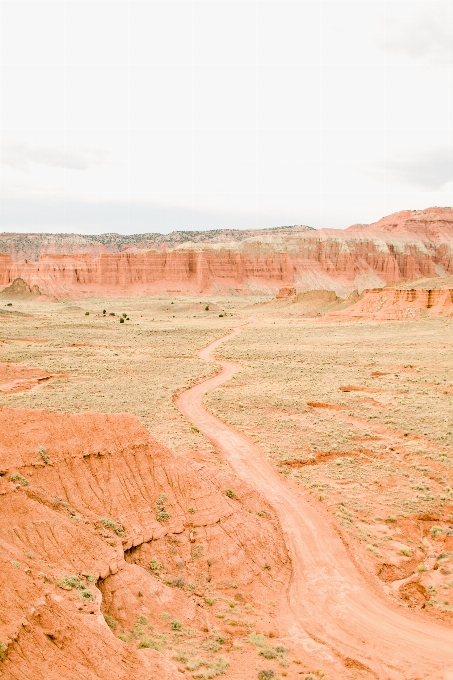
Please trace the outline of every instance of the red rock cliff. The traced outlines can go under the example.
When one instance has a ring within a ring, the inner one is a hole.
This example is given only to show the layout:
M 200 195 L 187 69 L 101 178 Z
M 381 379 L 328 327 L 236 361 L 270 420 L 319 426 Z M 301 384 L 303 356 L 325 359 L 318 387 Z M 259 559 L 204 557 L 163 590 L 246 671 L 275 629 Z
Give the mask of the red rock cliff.
M 14 262 L 9 254 L 0 254 L 0 287 L 4 287 L 20 276 L 30 285 L 38 285 L 41 292 L 48 295 L 69 296 L 155 294 L 169 292 L 182 294 L 215 293 L 275 293 L 284 286 L 294 287 L 298 291 L 317 289 L 330 289 L 343 296 L 355 289 L 381 287 L 389 282 L 426 276 L 443 276 L 453 273 L 453 208 L 433 208 L 416 212 L 407 211 L 387 217 L 372 225 L 355 225 L 344 231 L 330 229 L 289 234 L 271 233 L 252 237 L 230 244 L 189 244 L 167 252 L 101 253 L 94 257 L 89 254 L 44 254 L 35 262 Z

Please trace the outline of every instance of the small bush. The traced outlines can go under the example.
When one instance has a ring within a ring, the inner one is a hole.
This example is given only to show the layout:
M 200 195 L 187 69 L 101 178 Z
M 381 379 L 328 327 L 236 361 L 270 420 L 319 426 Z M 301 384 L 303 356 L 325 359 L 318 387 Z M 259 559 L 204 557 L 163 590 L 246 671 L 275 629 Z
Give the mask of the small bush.
M 181 631 L 182 629 L 182 623 L 178 620 L 175 619 L 171 621 L 170 626 L 171 630 L 177 631 Z
M 431 527 L 430 533 L 432 537 L 435 537 L 443 533 L 443 531 L 442 527 L 436 526 L 432 526 L 434 527 Z
M 108 626 L 114 630 L 116 630 L 118 627 L 118 622 L 111 616 L 107 614 L 104 614 L 104 619 Z
M 12 303 L 7 303 L 6 306 L 13 306 Z
M 82 589 L 84 590 L 78 590 L 78 596 L 80 599 L 94 601 L 94 596 L 91 590 L 87 589 Z
M 167 495 L 165 493 L 161 493 L 158 498 L 156 502 L 156 505 L 159 506 L 163 505 L 167 499 Z
M 262 670 L 258 672 L 258 680 L 271 680 L 277 677 L 274 671 L 270 669 L 266 670 Z
M 266 649 L 262 649 L 259 653 L 260 655 L 267 659 L 274 659 L 277 657 L 277 653 L 275 649 L 271 648 L 264 648 Z
M 192 507 L 190 507 L 189 506 L 188 511 L 190 514 L 194 514 L 196 513 L 196 509 Z
M 27 486 L 29 485 L 29 481 L 24 477 L 17 472 L 11 474 L 9 478 L 10 481 L 14 483 L 18 483 L 22 486 Z
M 209 606 L 212 606 L 214 604 L 215 600 L 209 597 L 205 597 L 204 599 L 205 603 Z
M 121 537 L 125 537 L 125 531 L 123 526 L 118 522 L 116 522 L 110 518 L 100 518 L 98 521 L 105 527 L 114 531 L 115 534 Z
M 138 648 L 146 648 L 153 649 L 157 651 L 161 651 L 161 646 L 154 640 L 153 639 L 146 636 L 138 643 Z
M 142 614 L 137 617 L 136 622 L 139 625 L 148 625 L 149 621 L 147 616 Z
M 209 311 L 209 307 L 207 304 L 205 307 L 205 311 Z
M 198 544 L 192 548 L 191 553 L 192 558 L 195 558 L 200 557 L 203 551 L 204 547 L 202 544 Z
M 223 317 L 224 315 L 223 314 L 219 314 L 219 317 Z
M 410 557 L 414 554 L 413 553 L 412 550 L 408 547 L 404 547 L 400 549 L 400 553 L 405 556 Z
M 85 313 L 86 317 L 87 316 L 90 314 L 87 310 Z
M 166 584 L 172 586 L 170 587 L 174 587 L 183 588 L 185 584 L 185 579 L 182 577 L 178 577 L 174 579 L 170 579 L 166 581 Z
M 64 586 L 71 588 L 75 588 L 79 590 L 85 590 L 86 586 L 84 582 L 77 576 L 64 576 L 58 581 L 57 585 L 61 587 Z
M 21 569 L 21 565 L 19 561 L 13 560 L 9 561 L 11 562 L 12 566 L 16 567 L 17 569 Z
M 115 316 L 115 313 L 112 312 L 108 314 L 111 316 Z
M 162 564 L 160 562 L 157 558 L 151 558 L 151 560 L 149 562 L 149 568 L 154 571 L 157 571 L 161 569 L 162 568 Z
M 124 323 L 124 321 L 125 321 L 123 317 L 120 318 L 120 323 Z
M 235 494 L 233 490 L 227 489 L 225 492 L 226 496 L 232 499 L 235 498 Z
M 104 309 L 102 313 L 103 313 L 104 316 L 106 314 L 106 310 Z
M 48 456 L 46 448 L 43 446 L 41 446 L 37 449 L 36 454 L 40 456 L 44 463 L 47 464 L 49 463 L 49 456 Z
M 156 517 L 157 521 L 161 522 L 169 520 L 171 516 L 170 515 L 165 509 L 158 510 Z

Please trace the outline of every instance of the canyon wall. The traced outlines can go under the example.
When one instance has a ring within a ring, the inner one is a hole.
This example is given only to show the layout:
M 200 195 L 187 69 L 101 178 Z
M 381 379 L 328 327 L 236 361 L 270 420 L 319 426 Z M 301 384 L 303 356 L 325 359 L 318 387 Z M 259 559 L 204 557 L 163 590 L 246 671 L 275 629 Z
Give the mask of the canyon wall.
M 0 253 L 0 289 L 8 286 L 17 278 L 23 279 L 30 286 L 37 285 L 43 294 L 56 296 L 137 295 L 166 293 L 183 294 L 226 294 L 243 293 L 276 294 L 282 287 L 289 286 L 300 292 L 311 290 L 331 290 L 344 297 L 354 290 L 361 292 L 368 288 L 379 288 L 396 280 L 453 275 L 453 208 L 436 208 L 423 211 L 398 213 L 372 225 L 356 225 L 346 230 L 329 229 L 291 232 L 270 230 L 238 241 L 222 243 L 200 243 L 188 242 L 171 250 L 115 253 L 41 254 L 38 261 L 15 261 L 10 253 Z

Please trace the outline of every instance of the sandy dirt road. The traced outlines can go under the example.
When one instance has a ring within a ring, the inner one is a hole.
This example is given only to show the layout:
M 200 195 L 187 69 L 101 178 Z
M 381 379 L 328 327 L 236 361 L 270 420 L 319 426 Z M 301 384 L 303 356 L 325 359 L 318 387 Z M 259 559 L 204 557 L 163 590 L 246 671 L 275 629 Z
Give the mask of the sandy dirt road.
M 358 570 L 346 548 L 330 523 L 326 512 L 310 501 L 302 491 L 278 473 L 257 445 L 207 411 L 202 404 L 203 395 L 227 380 L 242 368 L 239 364 L 213 360 L 212 353 L 219 345 L 242 330 L 236 327 L 231 333 L 211 343 L 199 353 L 206 361 L 214 361 L 222 367 L 221 372 L 181 394 L 176 403 L 187 419 L 210 439 L 227 460 L 234 472 L 260 492 L 275 509 L 283 530 L 288 551 L 292 559 L 293 575 L 286 605 L 282 607 L 280 624 L 292 641 L 299 644 L 320 663 L 329 667 L 329 677 L 343 678 L 347 677 L 376 678 L 384 680 L 453 680 L 453 629 L 418 616 L 388 600 L 370 585 Z

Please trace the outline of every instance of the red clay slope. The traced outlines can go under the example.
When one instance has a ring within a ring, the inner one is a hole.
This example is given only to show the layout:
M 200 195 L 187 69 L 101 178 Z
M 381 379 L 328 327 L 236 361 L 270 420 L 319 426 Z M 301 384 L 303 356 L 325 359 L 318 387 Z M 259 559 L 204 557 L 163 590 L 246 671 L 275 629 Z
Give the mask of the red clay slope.
M 283 596 L 289 579 L 290 565 L 280 530 L 265 500 L 233 475 L 179 458 L 157 443 L 134 417 L 127 415 L 84 414 L 68 415 L 36 410 L 0 409 L 0 676 L 6 680 L 22 680 L 26 678 L 104 680 L 176 680 L 180 675 L 173 659 L 174 654 L 161 640 L 172 635 L 168 614 L 180 621 L 183 645 L 188 629 L 192 640 L 208 639 L 215 629 L 231 648 L 234 638 L 251 631 L 239 624 L 234 628 L 215 616 L 217 605 L 204 602 L 208 594 L 217 600 L 222 594 L 221 583 L 234 581 L 242 597 L 249 602 Z M 162 567 L 153 572 L 148 568 L 152 557 L 158 558 Z M 170 587 L 176 578 L 195 587 Z M 235 488 L 235 498 L 226 497 L 225 489 Z M 267 561 L 273 566 L 271 573 L 262 568 Z M 265 613 L 259 624 L 269 628 Z M 165 506 L 165 516 L 158 515 L 160 506 Z M 245 672 L 240 677 L 256 677 Z

